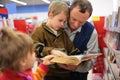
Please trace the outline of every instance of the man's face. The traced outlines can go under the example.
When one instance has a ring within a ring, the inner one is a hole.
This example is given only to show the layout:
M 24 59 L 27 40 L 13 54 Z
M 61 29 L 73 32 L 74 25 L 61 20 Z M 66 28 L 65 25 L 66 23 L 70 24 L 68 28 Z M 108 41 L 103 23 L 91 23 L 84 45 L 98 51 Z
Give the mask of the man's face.
M 70 11 L 69 24 L 69 26 L 72 32 L 73 31 L 77 29 L 83 25 L 84 25 L 87 20 L 89 17 L 89 13 L 87 11 L 84 13 L 79 12 L 80 10 L 79 6 L 78 6 L 74 8 Z

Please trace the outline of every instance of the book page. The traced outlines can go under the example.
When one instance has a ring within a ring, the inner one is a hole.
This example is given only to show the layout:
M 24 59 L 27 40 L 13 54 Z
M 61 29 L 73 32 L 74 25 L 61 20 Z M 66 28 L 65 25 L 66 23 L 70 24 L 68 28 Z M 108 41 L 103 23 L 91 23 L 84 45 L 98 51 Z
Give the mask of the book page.
M 91 54 L 87 53 L 89 54 L 77 55 L 73 56 L 79 59 L 79 60 L 84 61 L 94 58 L 98 57 L 97 56 L 101 55 L 101 53 Z
M 75 65 L 81 64 L 79 63 L 81 62 L 78 58 L 71 56 L 67 56 L 69 57 L 55 57 L 50 61 L 52 62 L 64 64 Z
M 89 60 L 90 59 L 95 58 L 100 55 L 102 54 L 99 53 L 95 53 L 97 54 L 88 54 L 84 55 L 86 54 L 82 55 L 78 55 L 65 57 L 55 57 L 50 61 L 52 62 L 64 64 L 74 65 L 78 65 L 83 61 Z

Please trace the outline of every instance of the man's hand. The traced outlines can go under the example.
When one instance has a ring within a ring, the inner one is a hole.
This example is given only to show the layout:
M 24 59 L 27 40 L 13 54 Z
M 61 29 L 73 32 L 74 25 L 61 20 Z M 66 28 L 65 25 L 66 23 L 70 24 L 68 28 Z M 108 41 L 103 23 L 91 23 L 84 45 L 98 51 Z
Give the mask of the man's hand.
M 60 67 L 71 71 L 75 71 L 77 69 L 78 65 L 72 65 L 62 64 L 58 64 Z

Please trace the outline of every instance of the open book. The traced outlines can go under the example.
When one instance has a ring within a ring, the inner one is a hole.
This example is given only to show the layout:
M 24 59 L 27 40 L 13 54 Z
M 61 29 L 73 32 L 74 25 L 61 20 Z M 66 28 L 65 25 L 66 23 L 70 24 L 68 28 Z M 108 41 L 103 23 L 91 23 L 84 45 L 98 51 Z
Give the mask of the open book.
M 91 60 L 89 59 L 95 58 L 100 55 L 102 54 L 100 53 L 95 53 L 97 54 L 93 54 L 79 55 L 72 56 L 62 57 L 58 57 L 58 56 L 53 58 L 51 61 L 52 62 L 64 64 L 75 65 L 77 65 L 84 61 Z

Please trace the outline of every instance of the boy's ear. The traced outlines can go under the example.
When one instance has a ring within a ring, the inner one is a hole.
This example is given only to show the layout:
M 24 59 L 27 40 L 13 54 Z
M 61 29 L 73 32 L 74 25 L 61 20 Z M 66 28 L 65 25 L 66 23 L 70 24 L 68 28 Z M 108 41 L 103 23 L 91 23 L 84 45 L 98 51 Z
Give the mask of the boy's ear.
M 53 13 L 51 11 L 48 15 L 49 18 L 51 19 L 53 17 Z

